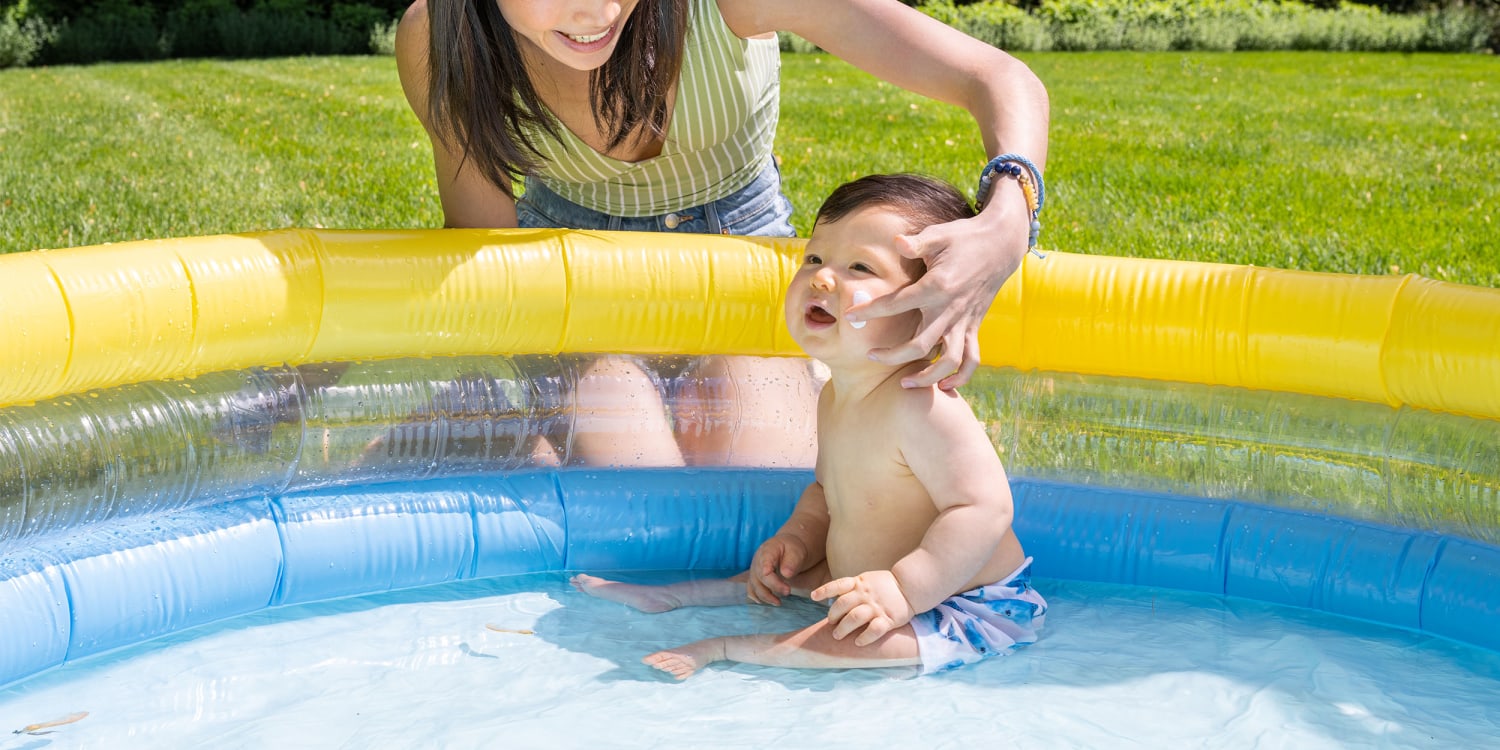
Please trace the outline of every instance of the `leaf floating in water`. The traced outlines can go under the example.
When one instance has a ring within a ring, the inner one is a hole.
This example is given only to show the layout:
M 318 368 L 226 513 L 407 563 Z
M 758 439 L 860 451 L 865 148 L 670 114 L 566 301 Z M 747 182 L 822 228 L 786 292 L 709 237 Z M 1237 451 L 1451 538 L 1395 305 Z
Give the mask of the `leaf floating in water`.
M 526 635 L 534 635 L 534 631 L 529 629 L 515 629 L 499 627 L 493 624 L 486 624 L 487 629 L 495 632 Z
M 13 734 L 43 735 L 53 733 L 49 731 L 45 732 L 40 730 L 72 724 L 81 720 L 89 715 L 87 711 L 79 711 L 54 720 L 28 725 L 19 730 L 14 730 Z

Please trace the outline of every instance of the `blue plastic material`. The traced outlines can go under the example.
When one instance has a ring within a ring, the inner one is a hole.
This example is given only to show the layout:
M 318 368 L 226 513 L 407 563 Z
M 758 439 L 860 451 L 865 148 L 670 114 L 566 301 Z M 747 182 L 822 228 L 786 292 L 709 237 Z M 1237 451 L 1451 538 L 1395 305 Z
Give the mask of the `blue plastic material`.
M 532 472 L 497 478 L 487 485 L 481 484 L 474 488 L 475 565 L 471 575 L 475 577 L 490 577 L 567 569 L 566 551 L 567 521 L 557 475 L 552 472 Z
M 1223 529 L 1232 504 L 1222 501 L 1184 498 L 1161 494 L 1044 482 L 1015 483 L 1017 511 L 1016 530 L 1028 552 L 1036 559 L 1034 570 L 1038 576 L 1156 586 L 1212 593 L 1224 593 Z
M 653 569 L 737 569 L 747 567 L 758 544 L 776 531 L 813 475 L 808 471 L 743 471 L 714 469 L 710 470 L 641 470 L 625 472 L 578 471 L 559 474 L 568 509 L 568 568 L 578 570 Z
M 303 603 L 464 579 L 474 569 L 473 506 L 470 493 L 450 480 L 431 486 L 392 485 L 388 487 L 352 488 L 340 494 L 298 493 L 278 500 L 278 522 L 284 548 L 284 565 L 275 604 Z
M 1447 637 L 1500 650 L 1500 548 L 1462 540 L 1444 540 L 1437 559 L 1429 573 L 1421 598 L 1423 630 Z
M 48 535 L 0 560 L 0 685 L 70 660 L 273 605 L 371 593 L 473 577 L 564 570 L 686 569 L 719 570 L 744 568 L 757 545 L 783 522 L 812 473 L 804 470 L 576 469 L 455 477 L 415 483 L 336 488 L 198 507 L 152 518 L 118 519 L 69 534 Z M 1185 589 L 1258 599 L 1388 623 L 1500 651 L 1500 549 L 1483 543 L 1292 510 L 1111 488 L 1016 481 L 1018 531 L 1042 578 L 1067 578 Z
M 201 508 L 195 511 L 90 532 L 63 543 L 71 546 L 77 557 L 58 564 L 66 583 L 73 622 L 68 660 L 128 645 L 193 626 L 265 608 L 271 601 L 281 556 L 275 525 L 269 521 L 265 500 L 248 500 Z
M 66 588 L 60 568 L 50 564 L 40 555 L 30 553 L 0 560 L 0 635 L 0 685 L 17 678 L 62 664 L 67 656 L 67 648 L 71 638 L 71 617 Z
M 1237 506 L 1231 518 L 1229 542 L 1229 571 L 1224 594 L 1334 612 L 1410 628 L 1421 627 L 1421 591 L 1426 575 L 1435 560 L 1439 536 L 1373 526 L 1317 515 L 1261 507 Z

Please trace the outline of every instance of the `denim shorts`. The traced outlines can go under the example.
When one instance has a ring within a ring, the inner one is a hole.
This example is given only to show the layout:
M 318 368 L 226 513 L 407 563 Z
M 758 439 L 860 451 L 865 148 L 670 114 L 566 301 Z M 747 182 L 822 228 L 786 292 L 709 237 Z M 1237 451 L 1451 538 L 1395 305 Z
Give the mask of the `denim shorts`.
M 755 236 L 794 237 L 795 231 L 790 222 L 792 206 L 781 190 L 780 174 L 774 159 L 768 159 L 766 165 L 748 185 L 724 198 L 699 206 L 655 216 L 637 217 L 621 217 L 594 211 L 569 201 L 549 189 L 539 180 L 527 180 L 524 194 L 517 202 L 518 225 L 522 228 L 559 228 L 618 231 L 640 231 Z

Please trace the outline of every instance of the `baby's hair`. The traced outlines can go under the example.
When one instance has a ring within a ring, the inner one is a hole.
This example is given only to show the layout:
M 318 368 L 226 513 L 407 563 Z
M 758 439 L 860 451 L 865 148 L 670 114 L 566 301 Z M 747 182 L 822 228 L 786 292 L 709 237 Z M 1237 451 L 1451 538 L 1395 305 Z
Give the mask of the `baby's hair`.
M 882 206 L 896 211 L 908 220 L 907 233 L 919 232 L 929 226 L 973 217 L 977 213 L 967 198 L 948 182 L 917 174 L 897 173 L 868 175 L 840 185 L 825 199 L 815 218 L 815 225 L 836 222 L 857 210 L 871 206 Z M 926 264 L 921 260 L 902 258 L 902 264 L 913 282 L 925 274 Z
M 815 223 L 828 223 L 835 222 L 858 209 L 874 205 L 880 205 L 893 209 L 906 217 L 909 223 L 909 232 L 915 233 L 931 225 L 946 223 L 976 216 L 974 208 L 965 196 L 947 182 L 918 174 L 898 173 L 868 175 L 840 185 L 825 199 L 816 216 Z

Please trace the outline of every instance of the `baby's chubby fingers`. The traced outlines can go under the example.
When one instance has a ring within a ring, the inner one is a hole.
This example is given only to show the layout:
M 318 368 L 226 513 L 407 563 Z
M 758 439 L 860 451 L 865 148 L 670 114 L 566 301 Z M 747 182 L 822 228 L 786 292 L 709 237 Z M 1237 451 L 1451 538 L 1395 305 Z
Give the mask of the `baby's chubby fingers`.
M 747 581 L 747 597 L 751 602 L 773 606 L 780 606 L 781 598 L 785 593 L 779 594 L 758 577 L 752 574 Z
M 871 618 L 868 624 L 855 640 L 855 646 L 866 646 L 877 642 L 892 630 L 893 622 L 885 616 L 878 616 Z
M 841 640 L 860 630 L 878 618 L 878 612 L 876 608 L 868 604 L 861 603 L 854 606 L 840 617 L 835 618 L 834 612 L 831 608 L 828 618 L 830 623 L 834 626 L 831 634 L 835 640 Z M 857 645 L 862 645 L 863 636 L 855 640 Z
M 853 577 L 846 577 L 829 581 L 810 593 L 810 598 L 815 601 L 827 601 L 841 596 L 855 589 L 857 585 L 857 579 Z
M 750 600 L 759 603 L 774 606 L 780 606 L 782 597 L 790 596 L 791 588 L 786 576 L 775 570 L 775 566 L 768 563 L 751 570 L 747 580 L 747 592 Z

